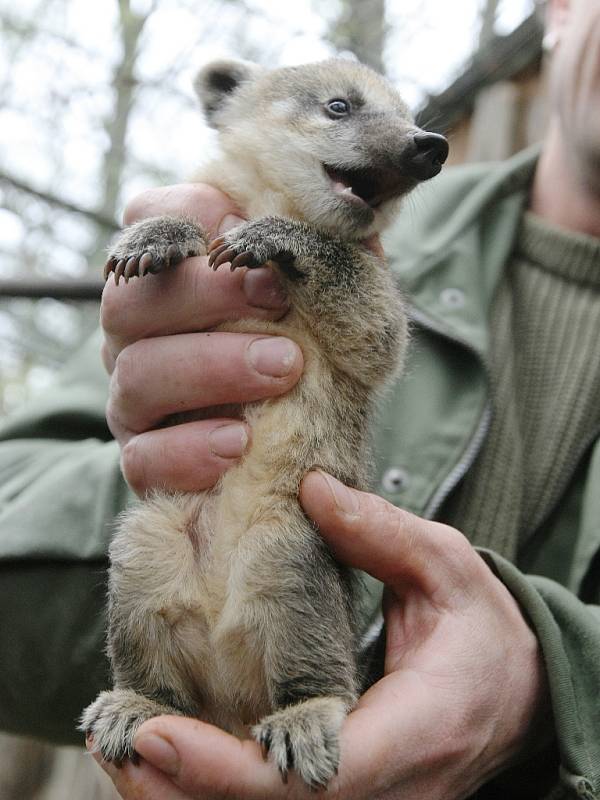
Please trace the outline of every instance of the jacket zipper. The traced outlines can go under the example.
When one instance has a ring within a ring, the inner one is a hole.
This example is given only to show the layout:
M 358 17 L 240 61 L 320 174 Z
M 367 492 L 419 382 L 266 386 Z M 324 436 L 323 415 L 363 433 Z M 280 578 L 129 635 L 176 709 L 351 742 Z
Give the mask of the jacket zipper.
M 423 513 L 426 518 L 432 519 L 450 493 L 469 470 L 476 458 L 487 435 L 491 423 L 492 407 L 489 398 L 486 402 L 474 433 L 466 447 L 462 457 L 442 482 L 428 503 Z M 465 348 L 476 357 L 483 367 L 489 382 L 490 378 L 488 367 L 482 359 L 481 355 L 469 342 L 449 333 L 444 327 L 438 324 L 414 305 L 409 305 L 408 310 L 408 316 L 422 327 L 460 345 Z
M 442 482 L 424 510 L 424 516 L 428 519 L 433 519 L 446 498 L 468 471 L 474 462 L 489 431 L 492 413 L 491 405 L 488 401 L 485 406 L 476 429 L 461 459 Z

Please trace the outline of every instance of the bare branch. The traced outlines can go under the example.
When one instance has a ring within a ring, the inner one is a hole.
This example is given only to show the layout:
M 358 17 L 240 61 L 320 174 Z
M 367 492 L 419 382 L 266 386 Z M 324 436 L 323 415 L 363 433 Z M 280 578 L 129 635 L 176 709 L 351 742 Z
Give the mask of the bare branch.
M 385 13 L 385 0 L 342 0 L 340 14 L 332 27 L 330 35 L 334 45 L 340 49 L 351 51 L 362 62 L 370 66 L 381 73 L 385 72 L 382 58 L 386 36 Z
M 42 298 L 52 298 L 58 300 L 100 301 L 104 284 L 103 280 L 80 279 L 56 280 L 36 278 L 27 280 L 19 279 L 8 279 L 0 280 L 0 297 L 37 299 Z
M 496 19 L 498 14 L 499 0 L 484 0 L 483 8 L 480 13 L 481 19 L 479 37 L 479 48 L 483 48 L 493 39 Z
M 50 192 L 38 189 L 16 177 L 0 171 L 0 182 L 4 182 L 19 190 L 27 193 L 38 198 L 47 203 L 72 213 L 83 215 L 94 222 L 105 230 L 114 231 L 120 229 L 121 226 L 114 220 L 92 209 L 84 208 L 73 203 Z

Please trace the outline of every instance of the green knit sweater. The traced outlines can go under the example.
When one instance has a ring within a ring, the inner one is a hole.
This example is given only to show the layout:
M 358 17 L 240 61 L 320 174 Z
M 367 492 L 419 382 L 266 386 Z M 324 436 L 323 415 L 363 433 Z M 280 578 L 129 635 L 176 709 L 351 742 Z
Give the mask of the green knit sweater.
M 493 549 L 514 560 L 518 548 L 546 519 L 566 488 L 581 457 L 600 430 L 600 240 L 553 227 L 531 213 L 525 213 L 511 262 L 498 288 L 491 311 L 492 354 L 489 366 L 493 399 L 493 416 L 485 443 L 469 473 L 447 502 L 441 518 L 466 533 L 475 544 Z

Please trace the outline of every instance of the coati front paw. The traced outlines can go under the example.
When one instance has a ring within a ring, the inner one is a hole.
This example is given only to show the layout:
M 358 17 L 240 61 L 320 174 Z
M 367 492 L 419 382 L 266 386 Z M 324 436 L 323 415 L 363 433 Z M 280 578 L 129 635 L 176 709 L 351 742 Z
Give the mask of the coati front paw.
M 134 737 L 142 723 L 151 718 L 166 713 L 181 713 L 128 689 L 115 689 L 102 692 L 94 702 L 84 710 L 78 727 L 91 740 L 93 750 L 100 753 L 103 759 L 114 763 L 120 767 L 128 759 L 134 763 L 138 762 L 139 758 L 133 746 Z
M 346 703 L 339 697 L 321 697 L 311 699 L 279 710 L 268 716 L 252 728 L 252 734 L 261 747 L 265 760 L 270 756 L 279 770 L 284 783 L 287 783 L 288 773 L 291 768 L 313 789 L 325 788 L 332 777 L 337 774 L 340 757 L 339 736 L 341 727 L 348 711 Z
M 190 219 L 163 216 L 146 219 L 128 226 L 120 235 L 110 250 L 109 257 L 104 268 L 105 281 L 113 271 L 116 284 L 123 276 L 126 282 L 133 276 L 143 276 L 148 273 L 157 273 L 167 268 L 174 266 L 186 258 L 206 254 L 206 238 L 201 228 Z
M 230 263 L 231 272 L 240 267 L 254 268 L 261 266 L 270 261 L 275 261 L 284 266 L 291 265 L 294 260 L 292 252 L 285 247 L 273 226 L 271 219 L 265 218 L 241 224 L 211 242 L 208 249 L 209 265 L 215 270 L 223 264 Z

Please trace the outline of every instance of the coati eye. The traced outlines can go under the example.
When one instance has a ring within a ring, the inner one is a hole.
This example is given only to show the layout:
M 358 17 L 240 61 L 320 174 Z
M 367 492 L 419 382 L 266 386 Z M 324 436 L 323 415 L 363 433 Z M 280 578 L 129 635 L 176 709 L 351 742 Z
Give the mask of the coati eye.
M 335 98 L 326 103 L 325 107 L 329 115 L 333 118 L 339 118 L 348 115 L 350 112 L 350 105 L 347 100 Z

